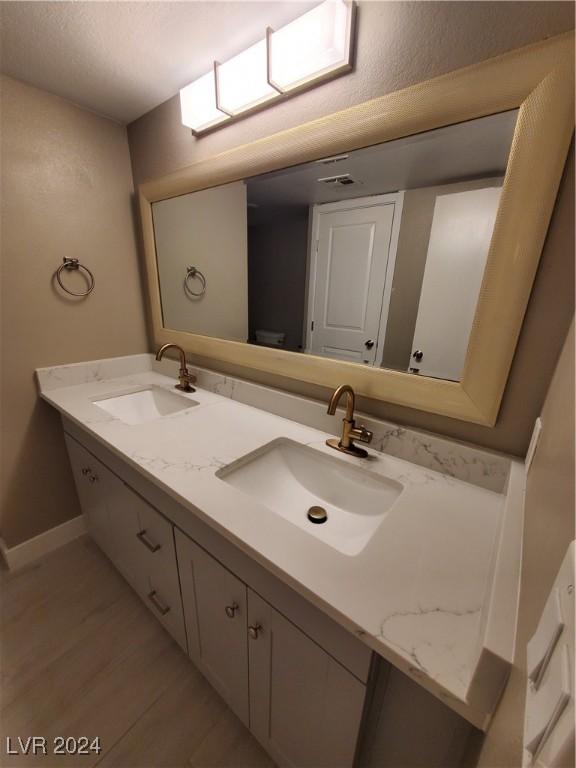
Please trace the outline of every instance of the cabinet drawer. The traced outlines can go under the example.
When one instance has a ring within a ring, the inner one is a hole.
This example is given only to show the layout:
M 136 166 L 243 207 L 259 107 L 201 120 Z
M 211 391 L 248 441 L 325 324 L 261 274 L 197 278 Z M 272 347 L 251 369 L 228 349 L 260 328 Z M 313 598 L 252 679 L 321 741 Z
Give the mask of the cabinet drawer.
M 136 588 L 148 606 L 187 653 L 187 645 L 173 531 L 173 526 L 139 496 L 126 486 L 126 503 L 134 514 L 135 526 L 132 532 L 132 542 L 137 554 L 139 582 Z
M 141 596 L 153 613 L 186 653 L 188 652 L 181 598 L 178 582 L 171 579 L 166 579 L 159 581 L 153 574 L 145 574 L 145 584 Z
M 167 577 L 171 583 L 177 578 L 175 549 L 174 545 L 173 526 L 137 494 L 128 489 L 127 490 L 130 495 L 130 503 L 135 515 L 137 522 L 134 538 L 142 568 L 148 575 L 160 582 Z

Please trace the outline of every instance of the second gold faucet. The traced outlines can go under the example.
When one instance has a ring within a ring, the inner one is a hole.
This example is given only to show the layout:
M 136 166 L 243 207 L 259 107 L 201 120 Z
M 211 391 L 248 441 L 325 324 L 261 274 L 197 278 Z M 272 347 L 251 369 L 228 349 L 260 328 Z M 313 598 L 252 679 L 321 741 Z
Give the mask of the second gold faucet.
M 354 418 L 355 400 L 355 393 L 350 385 L 345 384 L 338 387 L 331 396 L 328 406 L 328 414 L 334 415 L 338 404 L 342 396 L 346 394 L 347 398 L 346 407 L 346 413 L 342 423 L 342 434 L 340 438 L 332 438 L 327 440 L 326 444 L 331 447 L 342 452 L 359 457 L 366 458 L 369 452 L 353 444 L 355 439 L 365 443 L 370 443 L 374 434 L 362 425 L 356 427 Z

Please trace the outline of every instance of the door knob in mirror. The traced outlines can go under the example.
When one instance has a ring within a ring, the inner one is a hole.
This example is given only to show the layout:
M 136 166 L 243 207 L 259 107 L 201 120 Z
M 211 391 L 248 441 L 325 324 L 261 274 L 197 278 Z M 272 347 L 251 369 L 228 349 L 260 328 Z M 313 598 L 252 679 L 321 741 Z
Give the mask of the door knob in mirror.
M 257 639 L 261 630 L 262 630 L 262 626 L 260 624 L 256 623 L 255 625 L 249 625 L 248 630 L 249 634 L 252 639 Z

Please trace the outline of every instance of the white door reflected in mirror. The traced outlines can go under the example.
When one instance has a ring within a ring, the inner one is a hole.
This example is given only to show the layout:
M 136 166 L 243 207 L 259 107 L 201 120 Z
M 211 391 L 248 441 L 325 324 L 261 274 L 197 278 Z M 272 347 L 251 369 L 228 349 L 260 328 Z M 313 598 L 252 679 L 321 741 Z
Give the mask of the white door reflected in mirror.
M 375 366 L 381 363 L 383 340 L 385 336 L 402 208 L 403 192 L 316 206 L 312 210 L 312 225 L 315 243 L 312 253 L 309 287 L 306 352 Z
M 408 369 L 423 375 L 458 381 L 462 375 L 474 313 L 480 290 L 502 188 L 492 187 L 437 196 L 436 200 L 414 335 L 412 356 L 408 363 Z

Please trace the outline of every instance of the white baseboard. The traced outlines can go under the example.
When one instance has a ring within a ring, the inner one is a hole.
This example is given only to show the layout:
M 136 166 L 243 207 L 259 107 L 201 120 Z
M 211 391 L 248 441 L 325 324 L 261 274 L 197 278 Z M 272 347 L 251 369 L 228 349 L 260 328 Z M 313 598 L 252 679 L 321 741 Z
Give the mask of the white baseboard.
M 0 552 L 9 570 L 12 571 L 32 562 L 84 534 L 87 530 L 84 516 L 80 515 L 9 549 L 0 537 Z

